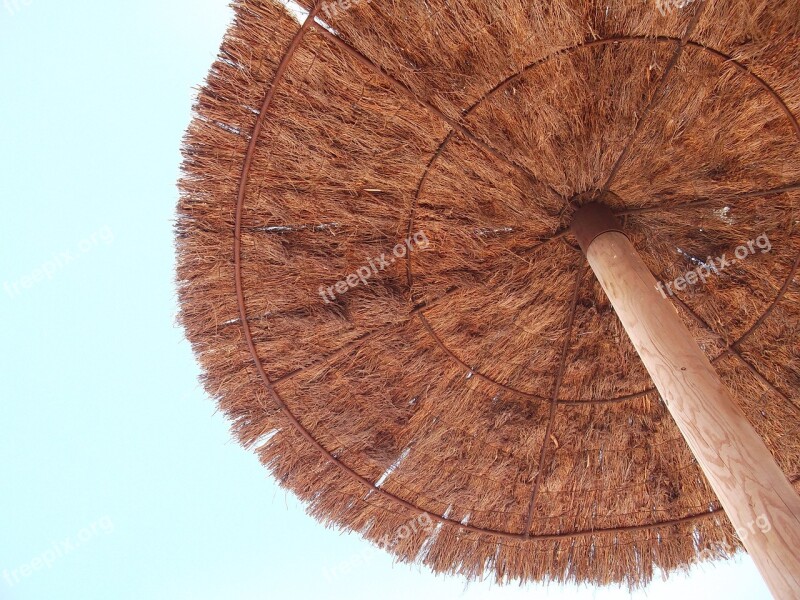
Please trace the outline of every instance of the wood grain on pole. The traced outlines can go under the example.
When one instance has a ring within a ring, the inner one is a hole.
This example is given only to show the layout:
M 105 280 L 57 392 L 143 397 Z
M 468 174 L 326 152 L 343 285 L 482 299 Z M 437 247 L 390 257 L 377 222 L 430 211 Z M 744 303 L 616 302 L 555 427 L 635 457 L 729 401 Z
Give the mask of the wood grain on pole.
M 608 231 L 593 238 L 586 250 L 587 259 L 613 306 L 660 394 L 744 544 L 775 598 L 781 599 L 800 598 L 800 497 L 776 463 L 768 449 L 745 416 L 703 352 L 695 342 L 672 304 L 657 289 L 657 282 L 625 235 L 616 231 Z M 755 526 L 766 518 L 770 526 Z

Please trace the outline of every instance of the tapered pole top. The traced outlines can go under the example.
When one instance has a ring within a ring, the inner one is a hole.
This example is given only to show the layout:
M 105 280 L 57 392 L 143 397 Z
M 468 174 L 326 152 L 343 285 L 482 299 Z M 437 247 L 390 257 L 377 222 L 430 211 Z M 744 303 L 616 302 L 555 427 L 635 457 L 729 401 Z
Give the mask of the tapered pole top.
M 600 235 L 609 231 L 615 231 L 625 233 L 619 221 L 607 205 L 596 202 L 590 202 L 580 207 L 574 215 L 570 228 L 585 255 L 593 240 Z

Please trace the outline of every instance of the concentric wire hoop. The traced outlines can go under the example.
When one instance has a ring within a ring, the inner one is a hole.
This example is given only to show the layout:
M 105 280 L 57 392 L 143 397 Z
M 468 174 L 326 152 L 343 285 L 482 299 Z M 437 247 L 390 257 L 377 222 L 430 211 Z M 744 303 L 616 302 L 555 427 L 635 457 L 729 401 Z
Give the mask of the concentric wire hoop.
M 607 533 L 659 528 L 712 517 L 723 511 L 719 507 L 700 513 L 687 515 L 681 518 L 640 525 L 578 531 L 556 534 L 530 535 L 528 531 L 516 532 L 479 527 L 427 511 L 368 480 L 331 453 L 306 429 L 280 396 L 265 370 L 253 339 L 246 309 L 246 291 L 243 286 L 241 249 L 242 216 L 254 153 L 266 115 L 276 92 L 296 50 L 301 46 L 304 36 L 312 27 L 371 70 L 387 78 L 400 93 L 409 97 L 442 119 L 452 128 L 432 157 L 417 187 L 415 202 L 419 199 L 429 172 L 457 131 L 484 150 L 493 153 L 497 152 L 466 129 L 463 124 L 452 119 L 430 104 L 415 97 L 404 84 L 387 73 L 316 21 L 321 4 L 317 3 L 301 26 L 280 63 L 272 83 L 267 90 L 252 132 L 239 183 L 236 208 L 235 234 L 233 242 L 236 291 L 241 325 L 255 368 L 271 399 L 295 429 L 332 464 L 365 487 L 368 493 L 381 496 L 411 510 L 427 514 L 435 521 L 455 527 L 466 533 L 488 534 L 504 538 L 531 540 L 565 539 Z M 694 47 L 710 54 L 741 70 L 772 96 L 791 123 L 800 142 L 800 125 L 780 95 L 766 82 L 741 63 L 720 51 L 690 40 L 688 31 L 683 39 L 671 37 L 626 36 L 596 40 L 568 48 L 527 66 L 523 71 L 500 82 L 461 116 L 466 117 L 484 101 L 502 90 L 517 78 L 556 57 L 589 47 L 613 44 L 675 44 L 677 49 L 664 75 L 665 80 L 684 48 Z M 412 302 L 412 314 L 420 320 L 437 345 L 466 370 L 485 380 L 502 388 L 507 386 L 470 366 L 440 339 L 424 313 L 429 306 L 415 307 Z M 800 259 L 798 254 L 787 278 L 773 301 L 758 318 L 751 328 L 717 357 L 718 359 L 730 354 L 741 357 L 736 348 L 760 326 L 783 297 L 794 278 Z M 552 404 L 550 421 L 558 404 L 586 404 L 582 400 L 558 398 L 558 389 L 553 397 L 539 396 L 508 387 L 514 393 Z M 591 402 L 614 403 L 641 397 L 653 392 L 653 388 L 633 394 Z M 800 189 L 800 183 L 761 192 L 762 196 Z M 564 242 L 567 233 L 562 230 L 543 240 L 542 244 Z M 412 299 L 414 280 L 409 257 L 408 262 L 408 296 Z M 414 225 L 414 205 L 409 210 L 407 230 L 412 232 Z M 758 193 L 740 194 L 732 199 L 752 196 Z M 616 167 L 604 188 L 609 189 Z M 563 375 L 565 354 L 559 369 Z M 576 293 L 582 274 L 582 270 L 576 282 Z M 628 151 L 627 147 L 620 157 L 620 163 Z M 672 210 L 683 208 L 678 206 L 665 209 Z

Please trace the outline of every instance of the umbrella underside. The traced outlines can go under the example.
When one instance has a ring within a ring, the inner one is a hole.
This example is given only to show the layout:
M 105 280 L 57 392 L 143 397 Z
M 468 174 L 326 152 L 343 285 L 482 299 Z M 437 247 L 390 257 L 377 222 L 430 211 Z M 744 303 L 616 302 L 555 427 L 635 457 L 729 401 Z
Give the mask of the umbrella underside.
M 302 26 L 276 1 L 235 1 L 236 17 L 202 92 L 187 137 L 177 233 L 181 320 L 203 367 L 206 388 L 233 422 L 237 436 L 324 523 L 356 530 L 406 561 L 420 560 L 436 571 L 500 579 L 646 583 L 656 568 L 675 571 L 703 557 L 729 557 L 741 544 L 567 228 L 576 207 L 604 193 L 655 278 L 669 284 L 705 266 L 707 277 L 693 285 L 672 285 L 669 298 L 788 477 L 800 477 L 800 291 L 798 287 L 800 166 L 800 8 L 795 1 L 692 2 L 663 12 L 637 0 L 610 3 L 570 2 L 350 2 L 347 10 L 317 8 Z M 430 517 L 430 527 L 408 527 L 422 514 Z

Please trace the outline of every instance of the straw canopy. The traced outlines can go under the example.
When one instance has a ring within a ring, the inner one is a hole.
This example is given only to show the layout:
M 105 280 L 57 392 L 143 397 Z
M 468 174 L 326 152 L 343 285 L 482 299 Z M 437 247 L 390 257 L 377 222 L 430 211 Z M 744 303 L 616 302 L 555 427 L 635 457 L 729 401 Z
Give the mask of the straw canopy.
M 740 542 L 568 228 L 577 207 L 600 198 L 621 218 L 626 233 L 786 475 L 795 483 L 800 475 L 800 291 L 797 274 L 800 251 L 800 5 L 794 0 L 679 1 L 355 0 L 306 5 L 311 17 L 299 24 L 276 0 L 237 0 L 236 17 L 202 91 L 187 136 L 177 227 L 180 318 L 203 369 L 206 388 L 232 422 L 237 437 L 323 523 L 359 532 L 405 561 L 420 561 L 434 570 L 478 578 L 645 584 L 657 568 L 670 572 L 702 559 L 731 556 Z

